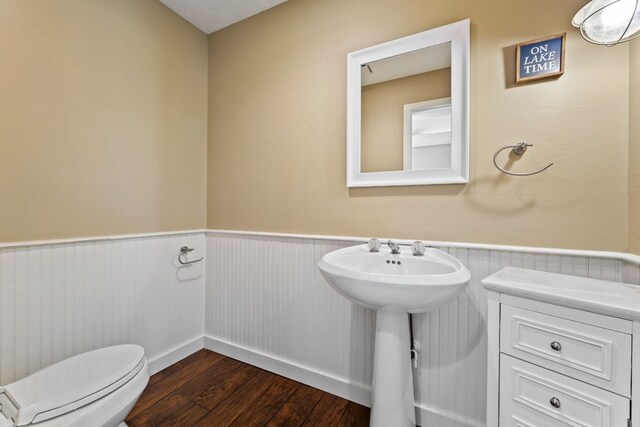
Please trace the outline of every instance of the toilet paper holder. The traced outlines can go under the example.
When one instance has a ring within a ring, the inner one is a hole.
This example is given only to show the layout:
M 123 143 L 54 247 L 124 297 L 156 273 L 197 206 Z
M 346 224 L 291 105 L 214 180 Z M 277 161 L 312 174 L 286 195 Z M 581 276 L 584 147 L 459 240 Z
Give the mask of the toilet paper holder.
M 201 261 L 205 258 L 203 257 L 202 257 L 198 259 L 190 261 L 183 261 L 182 257 L 187 255 L 190 252 L 194 250 L 194 248 L 190 248 L 187 246 L 182 246 L 179 253 L 178 257 L 178 261 L 183 265 L 190 265 Z

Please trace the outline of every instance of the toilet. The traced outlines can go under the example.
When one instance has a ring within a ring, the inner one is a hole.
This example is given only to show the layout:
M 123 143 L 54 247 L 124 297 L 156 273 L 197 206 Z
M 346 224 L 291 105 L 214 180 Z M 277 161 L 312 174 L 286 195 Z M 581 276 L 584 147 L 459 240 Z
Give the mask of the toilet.
M 134 406 L 149 381 L 148 367 L 143 348 L 137 345 L 126 344 L 103 348 L 87 352 L 67 359 L 45 368 L 16 382 L 0 388 L 0 427 L 36 426 L 41 427 L 126 427 L 124 420 Z

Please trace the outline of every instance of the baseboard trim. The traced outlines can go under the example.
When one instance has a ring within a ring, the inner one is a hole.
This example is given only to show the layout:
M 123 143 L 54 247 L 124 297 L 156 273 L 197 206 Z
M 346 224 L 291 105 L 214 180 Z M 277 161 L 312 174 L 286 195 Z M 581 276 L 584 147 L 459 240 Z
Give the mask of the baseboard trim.
M 370 391 L 358 384 L 349 383 L 347 380 L 314 370 L 268 354 L 244 347 L 205 335 L 204 340 L 204 348 L 269 371 L 355 402 L 370 407 Z
M 371 392 L 369 388 L 361 384 L 351 383 L 344 379 L 297 364 L 272 355 L 234 344 L 224 340 L 204 335 L 204 348 L 269 371 L 354 402 L 371 407 Z M 473 424 L 422 406 L 417 406 L 417 422 L 425 426 L 436 425 L 440 427 L 472 427 Z
M 437 410 L 417 405 L 416 404 L 417 413 L 417 417 L 416 421 L 418 425 L 427 427 L 431 426 L 444 427 L 475 427 L 484 426 L 484 423 L 478 424 L 460 418 L 454 415 L 443 413 Z
M 170 350 L 148 361 L 150 376 L 174 364 L 201 349 L 204 348 L 203 337 L 201 336 L 177 346 Z

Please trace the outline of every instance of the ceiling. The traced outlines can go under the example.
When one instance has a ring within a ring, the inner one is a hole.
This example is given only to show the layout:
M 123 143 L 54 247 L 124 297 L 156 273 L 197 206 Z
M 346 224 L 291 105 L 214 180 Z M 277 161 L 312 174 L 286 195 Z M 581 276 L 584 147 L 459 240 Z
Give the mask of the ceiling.
M 183 18 L 207 34 L 211 33 L 282 3 L 287 0 L 159 0 Z

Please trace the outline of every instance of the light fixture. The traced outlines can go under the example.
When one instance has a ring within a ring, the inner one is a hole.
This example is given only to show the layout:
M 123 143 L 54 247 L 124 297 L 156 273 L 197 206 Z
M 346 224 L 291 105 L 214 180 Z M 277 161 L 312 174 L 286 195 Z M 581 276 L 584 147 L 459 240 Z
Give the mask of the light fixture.
M 592 0 L 578 11 L 572 20 L 572 24 L 580 29 L 581 34 L 584 39 L 591 43 L 602 45 L 611 46 L 628 41 L 636 37 L 640 36 L 640 0 Z

